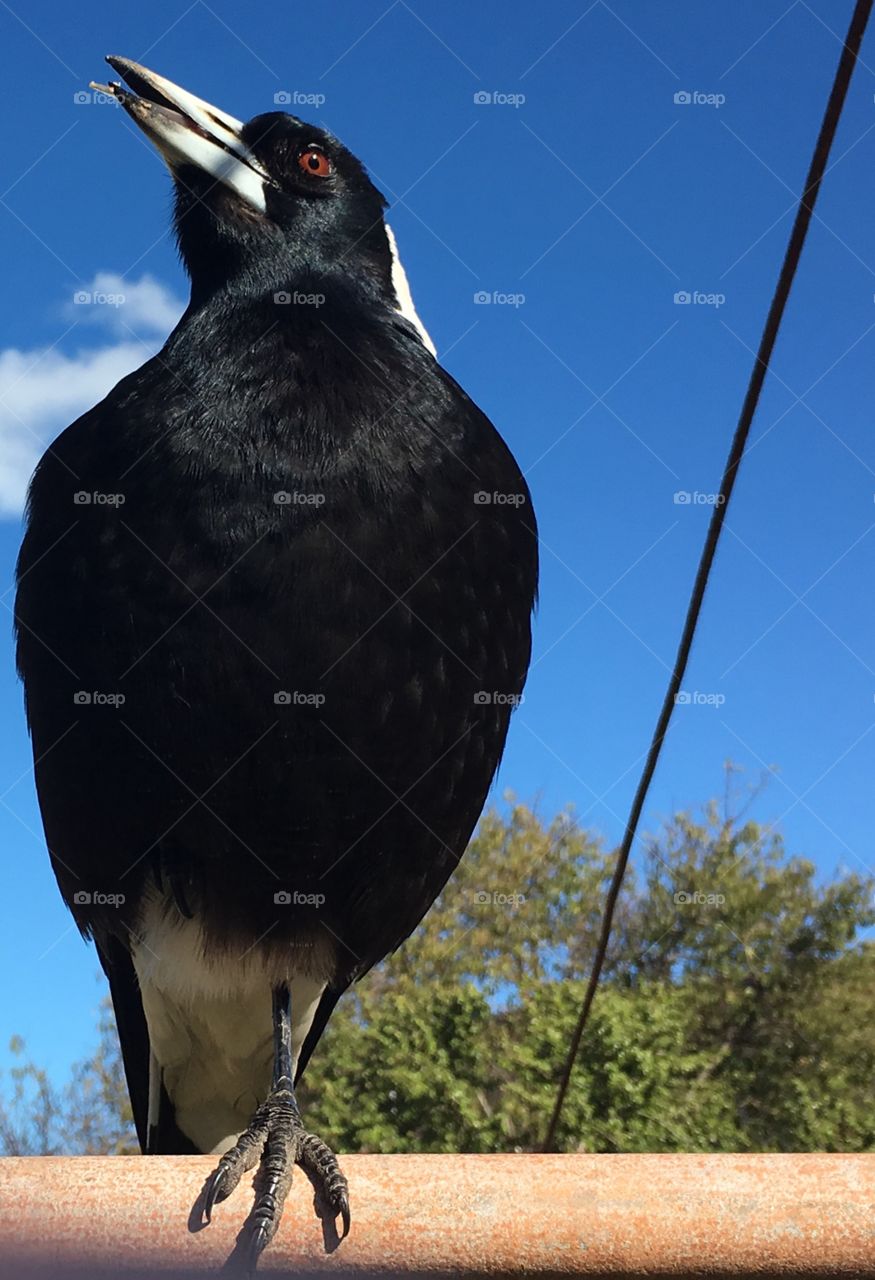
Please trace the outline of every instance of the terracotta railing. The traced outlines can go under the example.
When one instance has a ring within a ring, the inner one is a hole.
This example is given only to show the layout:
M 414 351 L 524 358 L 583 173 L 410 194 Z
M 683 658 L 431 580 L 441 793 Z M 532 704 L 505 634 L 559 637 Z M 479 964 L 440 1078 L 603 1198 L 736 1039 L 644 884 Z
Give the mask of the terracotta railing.
M 262 1257 L 263 1275 L 455 1276 L 748 1277 L 875 1276 L 875 1155 L 659 1155 L 346 1156 L 342 1163 L 351 1184 L 352 1232 L 339 1248 L 314 1214 L 312 1190 L 303 1175 L 296 1177 L 279 1235 Z M 210 1158 L 10 1158 L 0 1161 L 0 1277 L 24 1278 L 187 1276 L 218 1272 L 227 1262 L 252 1200 L 246 1185 L 216 1209 L 211 1226 L 198 1229 L 197 1197 L 213 1162 Z

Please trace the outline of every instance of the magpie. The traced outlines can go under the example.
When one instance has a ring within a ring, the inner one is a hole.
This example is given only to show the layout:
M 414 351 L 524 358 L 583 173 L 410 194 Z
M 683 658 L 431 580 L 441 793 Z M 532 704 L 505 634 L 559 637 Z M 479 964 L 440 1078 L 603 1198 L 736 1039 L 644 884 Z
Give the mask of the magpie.
M 162 350 L 64 431 L 45 452 L 32 478 L 17 573 L 15 633 L 46 843 L 61 893 L 84 937 L 93 939 L 109 982 L 139 1143 L 146 1154 L 215 1153 L 219 1161 L 198 1202 L 205 1220 L 253 1168 L 256 1199 L 239 1238 L 253 1266 L 277 1229 L 295 1164 L 311 1178 L 322 1218 L 350 1230 L 348 1184 L 330 1147 L 304 1127 L 294 1089 L 342 993 L 409 937 L 456 868 L 484 804 L 527 673 L 537 581 L 537 530 L 526 480 L 497 430 L 441 365 L 416 311 L 379 192 L 358 159 L 327 131 L 279 110 L 241 122 L 131 60 L 107 58 L 121 80 L 104 86 L 160 153 L 173 178 L 175 235 L 191 284 L 190 304 Z M 135 197 L 119 194 L 115 217 Z

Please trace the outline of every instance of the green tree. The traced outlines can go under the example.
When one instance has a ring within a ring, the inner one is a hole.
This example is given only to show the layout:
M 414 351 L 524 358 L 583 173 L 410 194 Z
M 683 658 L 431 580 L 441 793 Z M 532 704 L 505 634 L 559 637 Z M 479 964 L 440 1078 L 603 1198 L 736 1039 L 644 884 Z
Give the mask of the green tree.
M 812 862 L 787 857 L 777 834 L 721 811 L 714 802 L 698 820 L 689 813 L 676 814 L 650 842 L 642 874 L 629 876 L 610 953 L 558 1134 L 565 1150 L 862 1150 L 872 1145 L 873 1112 L 868 1085 L 875 1039 L 864 1001 L 875 986 L 875 948 L 854 941 L 873 922 L 872 881 L 851 874 L 819 887 Z M 536 1149 L 543 1135 L 592 961 L 611 857 L 565 813 L 546 826 L 527 808 L 515 805 L 508 819 L 487 814 L 453 882 L 415 936 L 339 1009 L 305 1083 L 308 1114 L 320 1132 L 348 1149 L 421 1150 L 443 1149 L 488 1151 Z M 843 1020 L 835 1015 L 835 993 L 847 972 L 856 979 L 845 991 Z M 448 1024 L 446 996 L 462 1025 Z M 834 1097 L 837 1078 L 846 1084 L 841 1102 Z M 842 1028 L 853 1017 L 853 1036 Z
M 16 1062 L 9 1072 L 9 1085 L 0 1096 L 0 1155 L 106 1154 L 134 1154 L 139 1151 L 110 1000 L 107 996 L 101 1004 L 98 1027 L 98 1046 L 91 1057 L 74 1065 L 69 1080 L 63 1088 L 56 1087 L 43 1069 L 24 1059 L 26 1044 L 18 1037 L 14 1037 L 9 1046 Z
M 51 1083 L 46 1072 L 31 1062 L 24 1060 L 25 1043 L 19 1036 L 13 1036 L 8 1047 L 15 1063 L 9 1071 L 9 1086 L 0 1101 L 0 1153 L 7 1155 L 55 1155 L 61 1150 L 58 1120 L 60 1107 L 58 1093 Z

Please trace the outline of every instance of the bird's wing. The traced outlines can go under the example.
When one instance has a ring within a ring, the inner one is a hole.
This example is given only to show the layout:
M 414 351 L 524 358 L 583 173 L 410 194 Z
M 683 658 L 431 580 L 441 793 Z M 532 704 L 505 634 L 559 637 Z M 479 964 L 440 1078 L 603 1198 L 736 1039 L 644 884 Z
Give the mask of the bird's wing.
M 109 984 L 135 1126 L 143 1154 L 194 1154 L 197 1150 L 176 1125 L 172 1106 L 162 1084 L 151 1125 L 149 1113 L 151 1050 L 144 1010 L 131 954 L 119 939 L 106 934 L 97 945 L 98 955 Z
M 108 979 L 133 1115 L 141 1150 L 146 1150 L 150 1050 L 148 1032 L 131 956 L 120 940 L 107 936 L 97 947 L 99 959 Z
M 339 986 L 328 986 L 323 993 L 317 1008 L 310 1028 L 303 1042 L 298 1059 L 295 1076 L 295 1084 L 299 1081 L 337 1003 L 350 984 L 346 983 Z

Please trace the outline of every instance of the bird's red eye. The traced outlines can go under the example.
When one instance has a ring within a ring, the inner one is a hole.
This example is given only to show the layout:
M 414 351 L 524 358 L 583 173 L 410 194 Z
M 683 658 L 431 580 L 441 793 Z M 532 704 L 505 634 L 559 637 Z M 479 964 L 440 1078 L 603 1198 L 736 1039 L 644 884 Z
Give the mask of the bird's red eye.
M 316 147 L 310 147 L 301 153 L 298 159 L 299 167 L 311 176 L 323 178 L 329 176 L 333 170 L 331 164 L 326 154 Z

